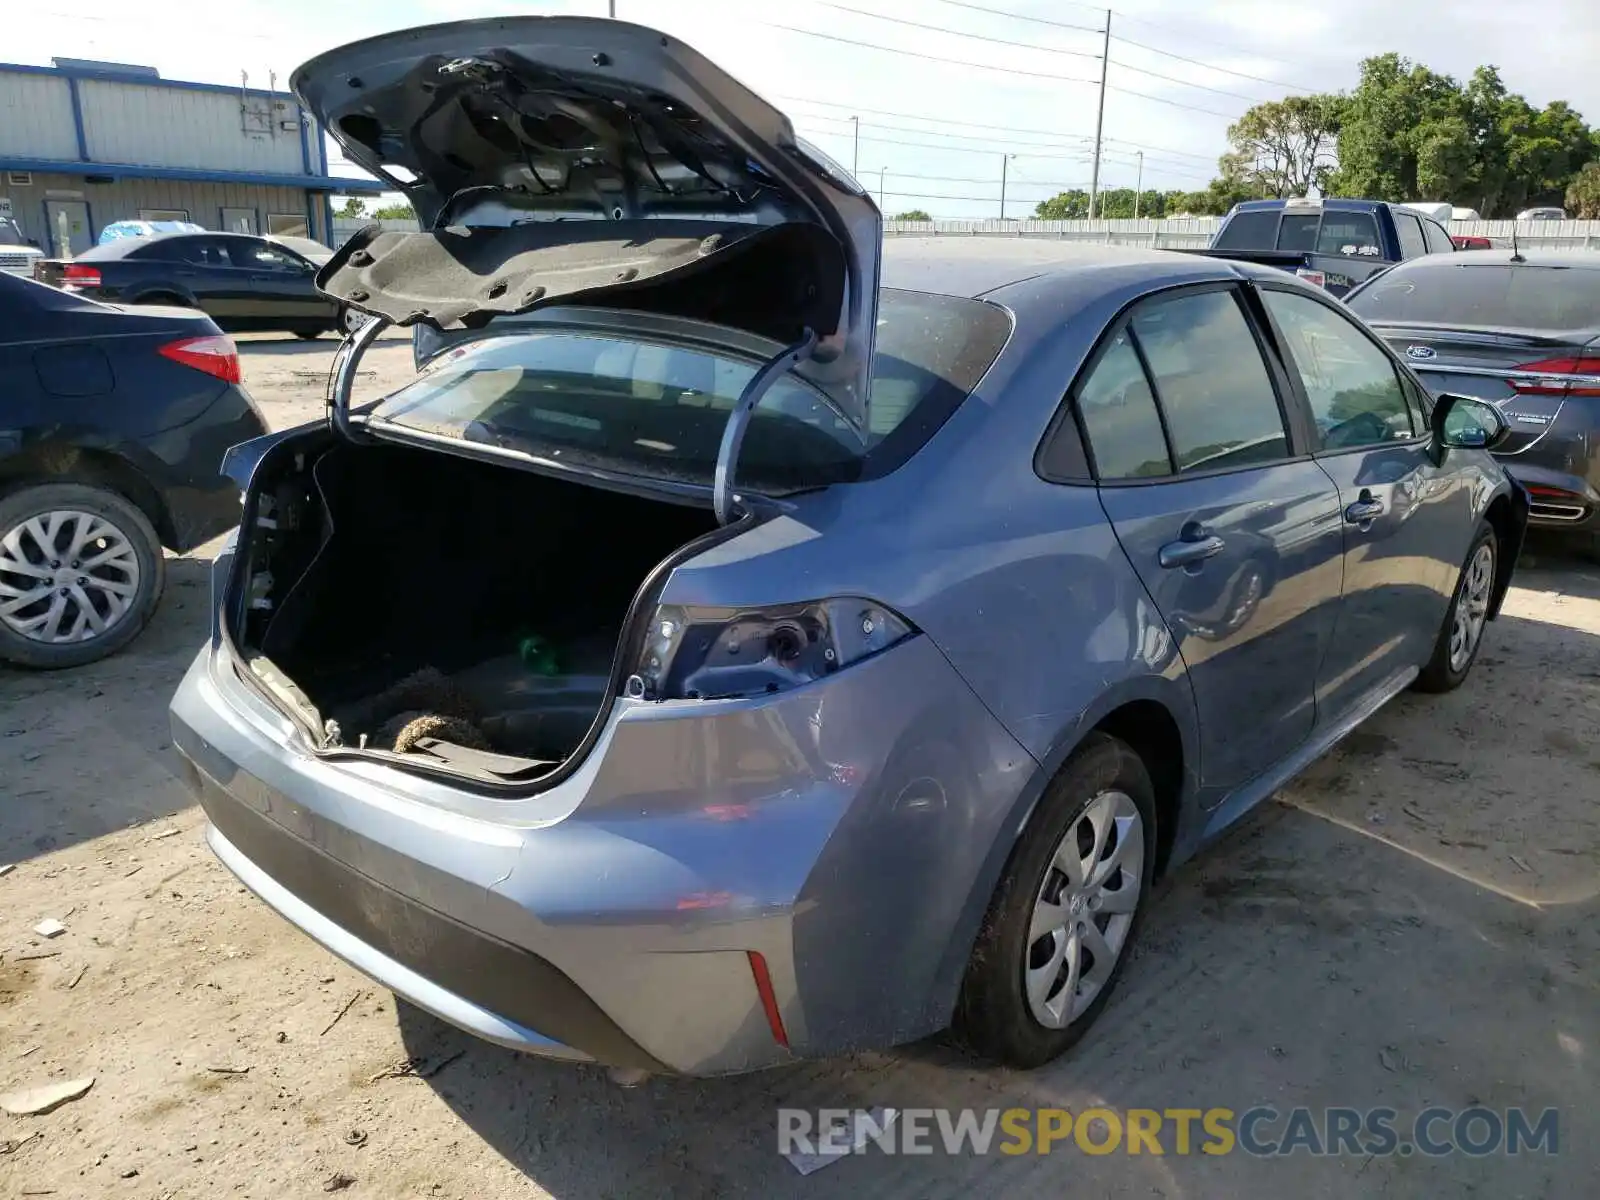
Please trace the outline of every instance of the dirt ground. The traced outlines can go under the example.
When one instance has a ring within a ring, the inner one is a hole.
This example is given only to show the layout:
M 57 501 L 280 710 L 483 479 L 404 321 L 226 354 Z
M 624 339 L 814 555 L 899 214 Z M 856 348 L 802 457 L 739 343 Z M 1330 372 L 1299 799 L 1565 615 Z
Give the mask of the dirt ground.
M 234 882 L 202 844 L 203 819 L 170 773 L 166 700 L 204 635 L 208 554 L 172 561 L 171 587 L 155 623 L 129 651 L 94 667 L 49 676 L 0 671 L 0 864 L 16 864 L 0 881 L 0 1092 L 93 1075 L 89 1093 L 43 1117 L 0 1117 L 0 1195 L 79 1197 L 445 1198 L 798 1196 L 1591 1197 L 1600 1174 L 1600 920 L 1600 571 L 1540 546 L 1527 564 L 1469 685 L 1447 698 L 1402 697 L 1163 888 L 1120 992 L 1092 1037 L 1066 1060 L 1032 1075 L 980 1068 L 937 1042 L 722 1082 L 654 1081 L 623 1091 L 595 1070 L 532 1061 L 472 1040 L 394 1000 L 284 924 Z M 1087 1156 L 1070 1147 L 1046 1157 L 860 1156 L 803 1178 L 775 1153 L 777 1107 L 1088 1107 L 1278 1106 L 1560 1108 L 1559 1153 L 1513 1157 Z M 317 416 L 333 343 L 247 338 L 246 380 L 276 427 Z M 397 339 L 374 348 L 364 385 L 384 386 L 410 373 L 409 344 Z M 67 931 L 48 941 L 31 930 L 53 916 Z

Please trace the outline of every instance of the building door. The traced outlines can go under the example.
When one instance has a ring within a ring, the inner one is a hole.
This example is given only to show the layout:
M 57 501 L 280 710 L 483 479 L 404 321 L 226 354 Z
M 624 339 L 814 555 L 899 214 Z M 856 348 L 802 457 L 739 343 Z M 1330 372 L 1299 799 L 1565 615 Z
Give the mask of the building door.
M 70 258 L 91 248 L 94 244 L 90 228 L 87 202 L 82 201 L 46 200 L 45 207 L 49 242 L 55 256 L 59 258 Z

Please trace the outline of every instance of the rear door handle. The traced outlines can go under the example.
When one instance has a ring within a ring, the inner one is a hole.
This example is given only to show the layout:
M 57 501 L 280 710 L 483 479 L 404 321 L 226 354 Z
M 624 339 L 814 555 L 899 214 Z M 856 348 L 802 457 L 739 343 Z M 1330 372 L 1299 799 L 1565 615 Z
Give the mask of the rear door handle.
M 1363 489 L 1357 500 L 1345 508 L 1344 515 L 1347 522 L 1361 524 L 1369 522 L 1383 515 L 1386 509 L 1383 502 L 1375 498 L 1370 491 Z
M 1199 563 L 1222 552 L 1226 544 L 1222 537 L 1194 530 L 1195 536 L 1188 536 L 1162 546 L 1159 551 L 1158 559 L 1161 566 L 1168 569 L 1179 568 Z

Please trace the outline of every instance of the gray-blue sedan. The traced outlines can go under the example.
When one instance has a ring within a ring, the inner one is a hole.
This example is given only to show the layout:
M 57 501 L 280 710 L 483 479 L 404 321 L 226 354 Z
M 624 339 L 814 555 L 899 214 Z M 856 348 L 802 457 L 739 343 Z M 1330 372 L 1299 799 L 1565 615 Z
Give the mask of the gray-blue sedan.
M 172 702 L 173 733 L 221 860 L 264 901 L 334 953 L 421 1007 L 493 1042 L 538 1054 L 646 1071 L 715 1075 L 916 1039 L 951 1026 L 982 1054 L 1023 1067 L 1048 1062 L 1080 1038 L 1107 1004 L 1157 880 L 1408 686 L 1442 692 L 1463 683 L 1506 592 L 1528 520 L 1527 498 L 1488 454 L 1506 428 L 1492 405 L 1428 393 L 1393 352 L 1324 292 L 1270 267 L 1019 239 L 883 239 L 871 197 L 759 97 L 670 37 L 613 21 L 518 17 L 407 30 L 335 50 L 300 68 L 293 85 L 352 158 L 407 191 L 424 231 L 359 233 L 320 272 L 323 290 L 373 318 L 345 344 L 327 421 L 236 447 L 228 466 L 246 488 L 241 530 L 216 564 L 214 628 Z M 363 407 L 349 404 L 361 351 L 389 323 L 416 327 L 424 370 L 400 391 Z

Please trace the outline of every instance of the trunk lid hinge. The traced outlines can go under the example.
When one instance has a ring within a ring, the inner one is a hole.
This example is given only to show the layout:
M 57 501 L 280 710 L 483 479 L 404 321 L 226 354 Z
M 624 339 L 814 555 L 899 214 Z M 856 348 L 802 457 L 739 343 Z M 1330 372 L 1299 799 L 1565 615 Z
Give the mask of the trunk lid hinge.
M 349 418 L 350 401 L 359 362 L 370 345 L 392 322 L 382 315 L 373 317 L 344 339 L 339 348 L 330 375 L 330 383 L 326 401 L 327 416 L 332 428 L 348 441 L 357 443 L 362 439 L 353 431 Z
M 725 526 L 737 519 L 741 498 L 734 492 L 736 463 L 754 410 L 771 386 L 798 364 L 811 356 L 818 340 L 814 331 L 807 327 L 802 339 L 767 361 L 748 382 L 733 407 L 725 425 L 715 466 L 714 481 L 714 510 L 719 523 Z

